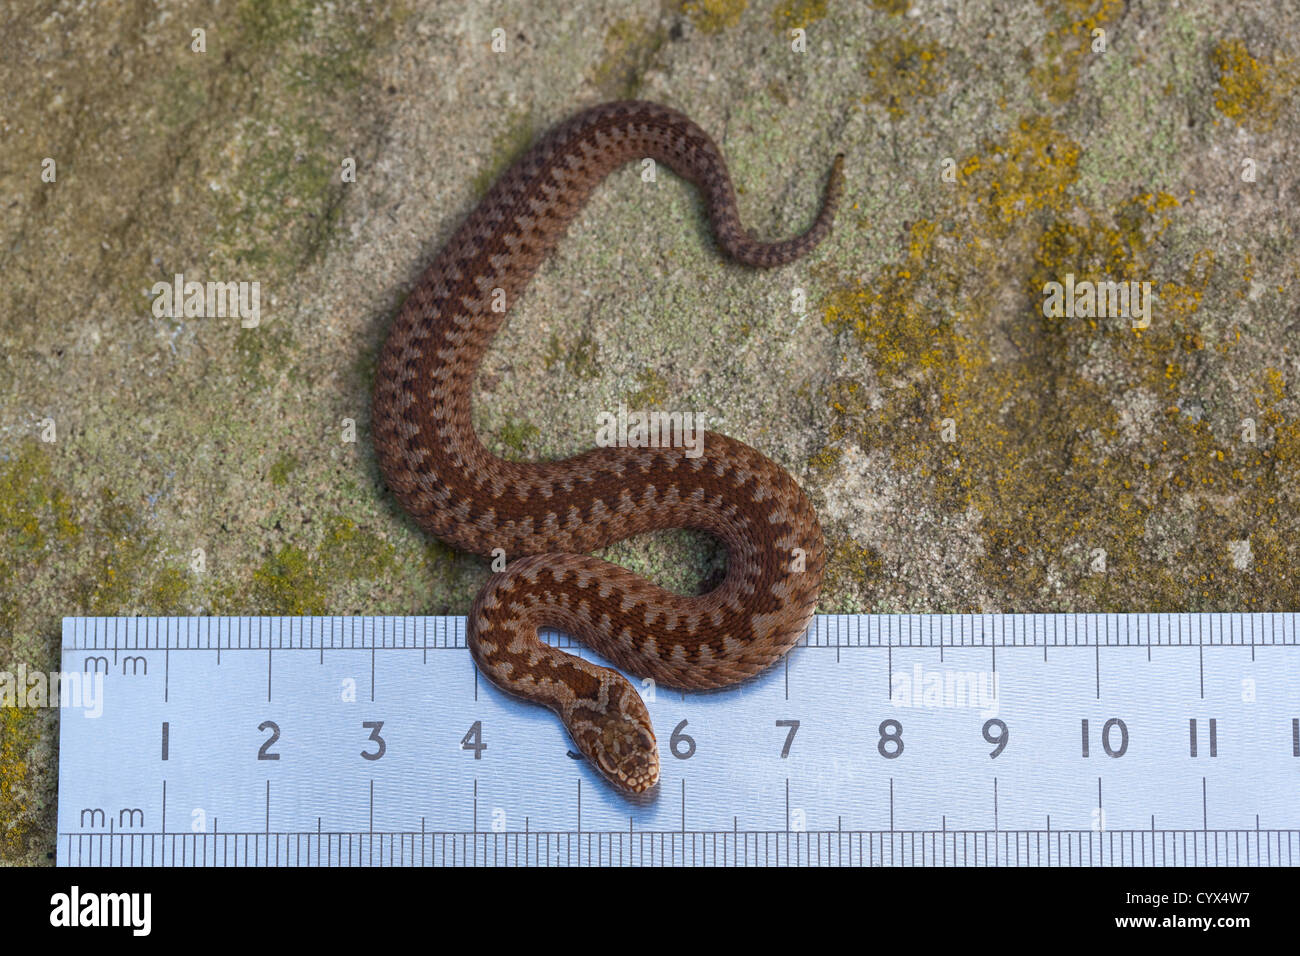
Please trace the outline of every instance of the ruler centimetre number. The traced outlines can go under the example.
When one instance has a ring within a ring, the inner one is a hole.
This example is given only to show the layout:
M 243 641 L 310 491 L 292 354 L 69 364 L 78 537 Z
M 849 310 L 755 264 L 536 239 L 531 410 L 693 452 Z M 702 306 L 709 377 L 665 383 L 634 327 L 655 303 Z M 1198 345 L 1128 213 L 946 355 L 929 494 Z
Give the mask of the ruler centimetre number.
M 60 740 L 59 865 L 1200 865 L 1293 865 L 1300 862 L 1300 614 L 819 615 L 788 658 L 758 678 L 724 691 L 684 694 L 638 681 L 659 735 L 662 775 L 655 793 L 632 799 L 617 794 L 580 758 L 552 713 L 511 698 L 480 678 L 465 647 L 463 617 L 234 618 L 65 618 L 63 629 L 63 693 Z M 591 660 L 598 657 L 554 633 L 548 639 Z

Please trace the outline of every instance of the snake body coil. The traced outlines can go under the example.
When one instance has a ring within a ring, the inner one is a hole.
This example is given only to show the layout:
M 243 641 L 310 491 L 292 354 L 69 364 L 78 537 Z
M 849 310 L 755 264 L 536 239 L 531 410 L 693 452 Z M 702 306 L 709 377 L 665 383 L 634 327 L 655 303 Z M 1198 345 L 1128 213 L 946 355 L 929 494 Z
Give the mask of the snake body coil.
M 586 110 L 551 131 L 504 174 L 433 261 L 403 304 L 379 357 L 373 405 L 373 434 L 378 461 L 391 490 L 421 527 L 454 547 L 485 556 L 503 548 L 509 566 L 489 579 L 473 606 L 468 623 L 469 648 L 481 671 L 500 688 L 554 709 L 583 754 L 617 787 L 637 793 L 656 784 L 659 773 L 657 745 L 646 706 L 626 678 L 541 642 L 538 628 L 551 627 L 573 635 L 626 671 L 677 688 L 716 688 L 753 676 L 780 658 L 800 638 L 816 606 L 825 560 L 821 528 L 806 496 L 783 469 L 745 444 L 717 433 L 703 434 L 703 453 L 691 458 L 682 447 L 604 447 L 561 461 L 526 463 L 498 459 L 484 447 L 471 426 L 471 392 L 477 365 L 505 316 L 491 307 L 501 294 L 512 305 L 600 180 L 626 161 L 650 156 L 701 188 L 718 243 L 727 256 L 756 267 L 779 266 L 806 254 L 829 232 L 841 182 L 841 158 L 837 157 L 818 217 L 806 234 L 773 244 L 756 241 L 741 228 L 727 166 L 711 139 L 683 114 L 648 102 L 616 102 Z M 728 551 L 727 574 L 716 590 L 693 598 L 672 593 L 588 553 L 633 535 L 670 528 L 699 529 L 721 538 Z

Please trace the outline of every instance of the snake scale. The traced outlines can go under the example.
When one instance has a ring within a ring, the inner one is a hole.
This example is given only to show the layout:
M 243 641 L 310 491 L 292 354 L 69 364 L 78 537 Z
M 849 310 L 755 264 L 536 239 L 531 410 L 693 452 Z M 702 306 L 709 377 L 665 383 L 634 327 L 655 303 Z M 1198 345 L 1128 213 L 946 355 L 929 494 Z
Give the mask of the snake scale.
M 680 112 L 652 103 L 626 100 L 589 108 L 553 129 L 505 172 L 429 265 L 399 310 L 379 357 L 373 400 L 373 438 L 378 462 L 391 491 L 421 528 L 456 548 L 486 556 L 502 548 L 509 564 L 490 578 L 474 602 L 467 624 L 468 647 L 479 668 L 497 687 L 555 710 L 580 751 L 615 787 L 634 794 L 654 786 L 660 776 L 657 743 L 646 705 L 626 678 L 540 641 L 539 627 L 570 633 L 625 671 L 675 688 L 718 688 L 754 675 L 779 659 L 800 638 L 814 611 L 826 559 L 818 517 L 801 489 L 782 468 L 743 442 L 707 431 L 694 458 L 681 447 L 601 447 L 561 461 L 518 462 L 488 452 L 471 425 L 471 393 L 478 364 L 505 317 L 499 298 L 512 305 L 602 178 L 627 161 L 650 157 L 701 188 L 717 242 L 728 257 L 755 267 L 781 266 L 808 253 L 830 230 L 842 182 L 842 156 L 836 158 L 815 223 L 803 235 L 773 243 L 755 240 L 740 225 L 733 186 L 721 152 L 705 132 Z M 675 528 L 697 529 L 722 539 L 728 554 L 726 577 L 716 589 L 697 597 L 674 594 L 589 553 L 636 534 Z

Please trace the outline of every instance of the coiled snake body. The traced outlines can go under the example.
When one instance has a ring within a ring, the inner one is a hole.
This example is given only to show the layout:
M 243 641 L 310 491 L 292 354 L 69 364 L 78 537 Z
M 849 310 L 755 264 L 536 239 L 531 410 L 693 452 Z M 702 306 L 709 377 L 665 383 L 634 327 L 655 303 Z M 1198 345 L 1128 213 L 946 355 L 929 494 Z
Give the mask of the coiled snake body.
M 626 161 L 650 156 L 701 188 L 719 245 L 730 258 L 761 268 L 788 264 L 813 248 L 829 232 L 840 187 L 842 158 L 837 156 L 818 217 L 806 234 L 773 244 L 756 241 L 741 228 L 727 165 L 709 136 L 681 113 L 649 102 L 616 102 L 586 110 L 551 131 L 504 174 L 429 266 L 399 311 L 378 360 L 373 406 L 373 436 L 378 461 L 391 490 L 421 527 L 454 547 L 485 556 L 504 548 L 508 567 L 490 578 L 474 603 L 467 626 L 470 651 L 482 672 L 500 688 L 550 707 L 559 715 L 580 751 L 618 788 L 636 793 L 656 784 L 659 773 L 657 745 L 647 708 L 623 676 L 550 646 L 538 639 L 538 628 L 549 627 L 574 635 L 622 669 L 676 688 L 717 688 L 752 676 L 780 658 L 801 636 L 816 606 L 825 560 L 821 528 L 806 495 L 783 469 L 744 443 L 712 432 L 703 434 L 703 453 L 691 458 L 682 447 L 602 447 L 562 461 L 526 463 L 500 459 L 486 450 L 471 426 L 471 392 L 477 366 L 506 313 L 492 309 L 502 292 L 511 306 L 601 179 Z M 723 584 L 701 596 L 679 596 L 588 553 L 635 534 L 671 528 L 699 529 L 721 538 L 729 554 Z

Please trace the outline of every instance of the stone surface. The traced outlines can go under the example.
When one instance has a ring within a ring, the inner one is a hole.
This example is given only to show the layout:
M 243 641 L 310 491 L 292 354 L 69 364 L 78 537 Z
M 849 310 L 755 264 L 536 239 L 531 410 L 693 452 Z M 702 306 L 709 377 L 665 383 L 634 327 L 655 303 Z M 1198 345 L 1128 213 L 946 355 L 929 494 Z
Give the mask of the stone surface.
M 486 566 L 426 539 L 383 491 L 368 442 L 368 401 L 376 349 L 405 289 L 502 168 L 543 129 L 586 104 L 632 95 L 678 106 L 714 135 L 730 161 L 749 228 L 775 238 L 807 226 L 833 154 L 847 153 L 848 193 L 833 237 L 808 261 L 761 275 L 719 259 L 694 191 L 667 172 L 648 184 L 629 166 L 605 183 L 515 311 L 482 370 L 475 421 L 494 450 L 525 458 L 571 454 L 592 444 L 597 412 L 618 406 L 701 411 L 710 426 L 752 443 L 791 469 L 819 505 L 832 553 L 823 611 L 1274 610 L 1295 608 L 1299 426 L 1295 155 L 1300 11 L 1290 3 L 1046 0 L 1003 3 L 695 0 L 635 3 L 239 3 L 17 4 L 0 34 L 0 559 L 0 669 L 58 667 L 59 618 L 66 614 L 465 613 Z M 52 709 L 0 708 L 0 860 L 33 863 L 52 860 L 58 716 Z M 1043 287 L 1066 278 L 1149 282 L 1156 297 L 1147 329 L 1122 319 L 1045 317 Z M 180 271 L 187 279 L 260 282 L 261 319 L 156 317 L 149 290 Z M 699 588 L 725 560 L 708 541 L 683 532 L 621 544 L 608 556 L 678 589 Z M 806 52 L 792 51 L 792 29 L 806 30 Z

